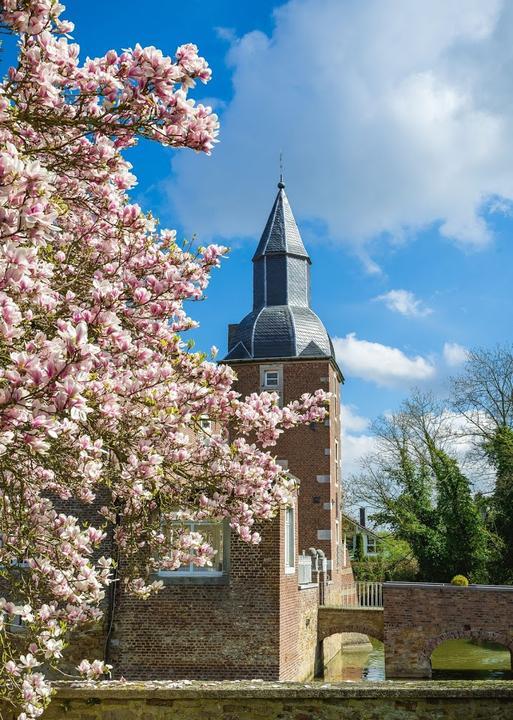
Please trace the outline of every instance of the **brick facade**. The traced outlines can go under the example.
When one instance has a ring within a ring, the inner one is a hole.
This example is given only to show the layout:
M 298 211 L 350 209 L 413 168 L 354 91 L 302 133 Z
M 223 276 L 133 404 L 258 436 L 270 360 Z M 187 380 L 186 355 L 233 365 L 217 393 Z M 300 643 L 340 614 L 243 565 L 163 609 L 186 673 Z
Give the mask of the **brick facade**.
M 300 680 L 311 676 L 321 660 L 317 635 L 318 585 L 299 587 L 297 569 L 292 573 L 285 572 L 285 524 L 283 510 L 278 517 L 262 526 L 262 543 L 256 547 L 243 543 L 232 533 L 230 539 L 229 568 L 219 583 L 211 584 L 172 578 L 157 596 L 142 601 L 118 591 L 108 659 L 114 666 L 114 676 L 130 679 L 238 679 L 258 677 L 263 679 Z M 340 491 L 335 444 L 340 436 L 339 401 L 332 398 L 329 422 L 285 431 L 274 452 L 278 459 L 287 461 L 289 469 L 300 481 L 296 504 L 296 556 L 311 547 L 323 549 L 331 564 L 330 579 L 325 591 L 327 602 L 339 602 L 343 585 L 352 582 L 351 567 L 340 564 L 345 554 L 337 546 L 337 514 L 340 510 Z M 329 361 L 291 361 L 283 364 L 283 401 L 287 402 L 321 387 L 339 395 L 339 381 L 335 369 Z M 260 363 L 237 364 L 238 389 L 243 395 L 260 390 Z M 318 540 L 318 529 L 329 529 L 330 540 Z M 329 482 L 318 482 L 319 475 L 328 476 Z
M 122 596 L 118 598 L 111 656 L 116 677 L 155 679 L 182 678 L 234 679 L 252 677 L 275 679 L 279 676 L 279 602 L 280 552 L 282 518 L 277 519 L 264 525 L 262 542 L 259 546 L 247 545 L 231 533 L 229 567 L 224 584 L 193 584 L 173 580 L 158 595 L 147 600 L 138 600 L 131 596 Z
M 339 394 L 339 382 L 332 364 L 328 360 L 316 361 L 291 361 L 264 364 L 266 368 L 277 368 L 283 373 L 283 405 L 300 397 L 302 393 L 312 392 L 319 388 L 333 392 L 336 397 L 331 400 L 329 424 L 317 423 L 288 430 L 271 450 L 279 460 L 285 460 L 291 473 L 300 479 L 298 530 L 300 551 L 313 547 L 323 549 L 333 568 L 339 569 L 336 562 L 336 508 L 340 501 L 335 465 L 335 444 L 339 442 L 340 432 L 336 398 Z M 260 362 L 233 364 L 238 376 L 237 390 L 244 396 L 261 388 Z M 318 530 L 330 530 L 331 539 L 319 539 Z

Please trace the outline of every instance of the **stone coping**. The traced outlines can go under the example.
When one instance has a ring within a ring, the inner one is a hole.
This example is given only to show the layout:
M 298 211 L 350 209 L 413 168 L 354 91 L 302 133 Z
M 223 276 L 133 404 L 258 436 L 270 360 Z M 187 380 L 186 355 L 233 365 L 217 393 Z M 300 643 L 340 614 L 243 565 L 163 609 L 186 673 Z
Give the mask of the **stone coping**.
M 345 610 L 353 611 L 374 613 L 378 612 L 383 613 L 383 606 L 374 607 L 353 605 L 320 605 L 318 609 L 321 610 L 330 610 L 347 611 Z
M 513 681 L 417 681 L 348 682 L 330 683 L 321 681 L 308 683 L 263 681 L 259 680 L 243 681 L 120 681 L 56 682 L 52 685 L 57 691 L 57 699 L 68 700 L 134 700 L 157 699 L 165 700 L 182 699 L 196 699 L 253 698 L 281 700 L 302 699 L 346 699 L 457 698 L 507 698 L 513 700 Z
M 449 583 L 408 582 L 406 581 L 388 581 L 382 584 L 385 587 L 394 588 L 445 589 L 460 591 L 477 591 L 506 592 L 513 592 L 513 585 L 489 585 L 471 584 L 467 586 L 460 586 Z

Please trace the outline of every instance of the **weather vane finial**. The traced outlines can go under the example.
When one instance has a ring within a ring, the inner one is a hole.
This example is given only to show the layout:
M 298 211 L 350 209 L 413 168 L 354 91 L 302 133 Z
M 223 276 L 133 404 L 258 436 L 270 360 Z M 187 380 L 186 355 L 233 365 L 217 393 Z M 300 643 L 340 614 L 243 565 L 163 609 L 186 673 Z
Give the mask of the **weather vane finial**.
M 286 186 L 285 185 L 283 178 L 283 153 L 284 152 L 280 151 L 279 159 L 280 167 L 280 179 L 278 185 L 278 189 L 282 189 Z

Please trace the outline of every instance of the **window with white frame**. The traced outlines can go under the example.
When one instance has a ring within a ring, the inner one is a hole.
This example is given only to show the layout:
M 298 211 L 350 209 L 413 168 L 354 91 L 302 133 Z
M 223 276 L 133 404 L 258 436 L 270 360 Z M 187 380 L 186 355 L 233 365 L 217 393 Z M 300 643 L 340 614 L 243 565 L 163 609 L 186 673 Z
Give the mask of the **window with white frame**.
M 294 508 L 288 507 L 285 511 L 285 573 L 291 573 L 295 572 L 295 517 Z
M 16 558 L 11 558 L 10 562 L 9 564 L 14 567 L 18 567 L 24 569 L 29 568 L 29 563 L 28 558 L 25 550 L 24 557 Z M 0 533 L 0 549 L 4 548 L 4 541 L 3 534 Z M 3 567 L 0 563 L 0 568 Z
M 159 575 L 174 577 L 178 576 L 207 577 L 219 576 L 223 575 L 226 569 L 224 557 L 225 553 L 225 524 L 222 522 L 211 522 L 184 522 L 176 523 L 177 526 L 183 527 L 192 532 L 197 532 L 201 534 L 206 542 L 215 550 L 211 565 L 200 566 L 196 565 L 192 562 L 181 566 L 176 570 L 164 570 L 160 571 Z
M 212 428 L 212 421 L 206 416 L 202 416 L 199 421 L 201 429 L 200 441 L 202 444 L 207 446 L 210 445 L 211 440 Z
M 264 387 L 269 388 L 275 388 L 279 387 L 280 383 L 280 378 L 278 370 L 266 370 L 264 374 Z
M 376 552 L 376 538 L 372 536 L 368 535 L 367 536 L 367 553 L 370 554 L 375 554 Z

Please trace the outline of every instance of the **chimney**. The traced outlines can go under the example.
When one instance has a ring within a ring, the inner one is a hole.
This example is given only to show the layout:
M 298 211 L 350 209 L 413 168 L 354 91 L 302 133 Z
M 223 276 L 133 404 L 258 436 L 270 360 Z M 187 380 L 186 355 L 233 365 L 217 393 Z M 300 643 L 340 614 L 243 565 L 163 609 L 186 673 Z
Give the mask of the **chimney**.
M 364 507 L 360 507 L 359 510 L 359 516 L 360 520 L 359 521 L 361 526 L 365 528 L 366 526 L 366 508 Z

